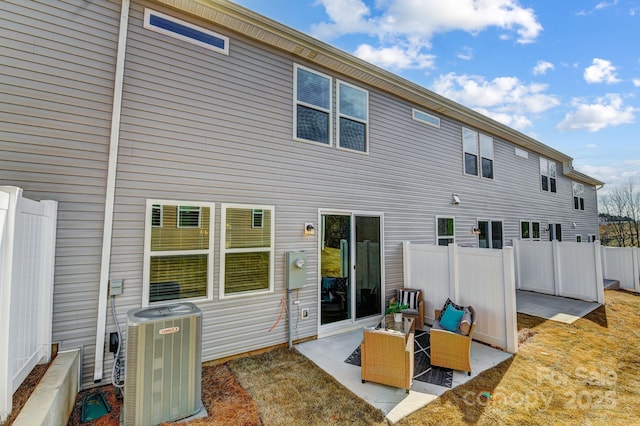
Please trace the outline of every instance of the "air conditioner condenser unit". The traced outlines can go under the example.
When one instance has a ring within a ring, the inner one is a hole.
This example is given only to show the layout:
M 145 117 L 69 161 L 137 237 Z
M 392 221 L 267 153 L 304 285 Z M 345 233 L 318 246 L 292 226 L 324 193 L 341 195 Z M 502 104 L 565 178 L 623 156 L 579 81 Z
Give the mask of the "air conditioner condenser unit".
M 204 410 L 201 400 L 202 311 L 192 303 L 179 303 L 177 304 L 135 309 L 128 311 L 127 343 L 125 367 L 125 381 L 123 411 L 123 422 L 124 426 L 153 425 L 174 421 L 201 414 Z

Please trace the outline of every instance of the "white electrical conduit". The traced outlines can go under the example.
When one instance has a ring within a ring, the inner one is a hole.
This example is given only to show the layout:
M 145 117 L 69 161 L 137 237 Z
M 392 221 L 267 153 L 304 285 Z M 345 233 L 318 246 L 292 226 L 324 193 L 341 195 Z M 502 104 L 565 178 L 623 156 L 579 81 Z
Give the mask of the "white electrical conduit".
M 94 382 L 102 381 L 103 375 L 104 349 L 105 340 L 110 262 L 116 178 L 116 172 L 118 157 L 118 153 L 123 82 L 125 63 L 125 53 L 127 38 L 130 0 L 122 0 L 119 28 L 118 46 L 115 71 L 113 103 L 111 124 L 110 143 L 106 189 L 104 225 L 103 230 L 102 253 L 100 276 L 100 284 L 98 302 L 98 309 L 95 346 Z

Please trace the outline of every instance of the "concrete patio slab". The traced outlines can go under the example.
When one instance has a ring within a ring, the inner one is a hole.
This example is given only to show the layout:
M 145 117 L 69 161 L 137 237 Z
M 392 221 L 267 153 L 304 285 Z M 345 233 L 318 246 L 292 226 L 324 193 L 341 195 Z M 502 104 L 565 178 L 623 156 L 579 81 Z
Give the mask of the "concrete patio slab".
M 451 388 L 444 387 L 422 382 L 414 381 L 409 393 L 401 389 L 369 382 L 362 384 L 361 379 L 361 371 L 360 367 L 349 364 L 344 361 L 362 341 L 363 329 L 302 343 L 295 346 L 298 351 L 317 365 L 358 396 L 376 408 L 381 410 L 389 421 L 394 423 L 425 406 Z M 452 389 L 468 381 L 482 372 L 493 367 L 512 356 L 512 354 L 501 351 L 473 341 L 471 351 L 472 375 L 468 377 L 467 373 L 454 371 Z
M 590 302 L 568 298 L 538 293 L 528 291 L 516 290 L 516 298 L 517 312 L 569 324 L 586 315 L 601 305 L 596 302 Z

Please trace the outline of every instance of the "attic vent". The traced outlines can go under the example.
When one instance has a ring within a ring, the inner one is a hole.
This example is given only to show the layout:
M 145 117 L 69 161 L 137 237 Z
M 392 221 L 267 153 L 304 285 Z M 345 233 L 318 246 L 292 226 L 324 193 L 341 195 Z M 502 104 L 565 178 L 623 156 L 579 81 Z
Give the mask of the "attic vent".
M 229 54 L 229 38 L 216 33 L 170 16 L 149 9 L 145 9 L 144 24 L 144 28 L 184 41 L 227 55 Z

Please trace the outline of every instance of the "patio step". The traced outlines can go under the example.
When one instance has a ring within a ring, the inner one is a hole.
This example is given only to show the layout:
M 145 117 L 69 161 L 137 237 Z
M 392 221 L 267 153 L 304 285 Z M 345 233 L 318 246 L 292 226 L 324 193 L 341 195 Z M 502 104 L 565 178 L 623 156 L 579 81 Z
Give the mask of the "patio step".
M 604 279 L 603 282 L 604 290 L 619 290 L 620 288 L 620 282 L 617 280 L 608 279 Z

